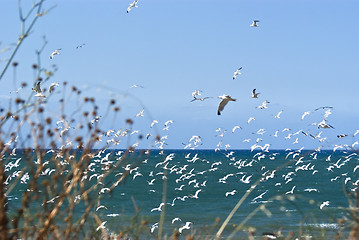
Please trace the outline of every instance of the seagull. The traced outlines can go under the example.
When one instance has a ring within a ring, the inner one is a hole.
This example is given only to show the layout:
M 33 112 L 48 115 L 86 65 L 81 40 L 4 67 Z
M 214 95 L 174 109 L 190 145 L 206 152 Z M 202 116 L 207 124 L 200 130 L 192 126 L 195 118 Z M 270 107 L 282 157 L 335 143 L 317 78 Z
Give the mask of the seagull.
M 152 212 L 155 211 L 162 211 L 162 207 L 166 204 L 165 203 L 161 203 L 158 208 L 154 208 L 150 211 Z
M 40 81 L 38 81 L 35 86 L 36 87 L 32 88 L 33 91 L 39 93 L 41 93 L 42 92 L 40 86 Z
M 241 67 L 239 68 L 235 71 L 233 77 L 233 81 L 237 76 L 237 75 L 241 74 L 240 70 L 243 68 Z
M 233 98 L 228 95 L 224 95 L 226 94 L 223 95 L 218 97 L 218 98 L 222 99 L 222 100 L 219 105 L 218 107 L 217 114 L 217 115 L 221 115 L 221 110 L 222 112 L 225 106 L 226 106 L 229 101 L 235 101 L 237 100 Z
M 139 7 L 137 5 L 138 0 L 134 0 L 134 2 L 128 5 L 130 6 L 127 8 L 127 13 L 129 13 L 132 8 L 137 7 L 135 8 Z
M 322 209 L 326 206 L 329 206 L 329 201 L 327 201 L 323 202 L 320 206 L 320 209 Z
M 238 191 L 234 190 L 233 191 L 227 192 L 225 194 L 226 198 L 228 195 L 233 195 L 231 196 L 236 195 L 234 194 Z
M 140 117 L 144 116 L 143 111 L 144 113 L 144 109 L 143 109 L 134 117 Z
M 179 231 L 178 229 L 179 233 L 183 233 L 181 232 L 186 229 L 190 229 L 190 224 L 192 224 L 192 222 L 186 222 L 186 224 L 180 228 L 179 227 Z
M 191 102 L 192 102 L 196 100 L 204 101 L 205 99 L 212 98 L 210 97 L 205 97 L 201 98 L 193 97 L 195 98 L 190 101 Z
M 292 186 L 294 187 L 289 191 L 284 194 L 293 194 L 294 192 L 294 188 L 295 190 L 296 186 Z
M 311 114 L 309 113 L 311 112 L 308 111 L 304 112 L 301 118 L 303 120 L 305 116 Z
M 266 99 L 263 103 L 262 101 L 262 105 L 258 106 L 257 108 L 263 109 L 267 108 L 267 104 L 271 102 L 268 101 Z
M 261 21 L 258 20 L 253 20 L 253 23 L 249 26 L 254 27 L 258 27 L 258 24 L 257 23 Z
M 202 94 L 199 92 L 203 92 L 200 90 L 196 90 L 193 92 L 192 93 L 193 98 L 196 98 L 196 96 L 200 96 Z
M 140 88 L 145 88 L 143 86 L 134 84 L 135 85 L 130 86 L 130 88 L 135 88 L 139 87 Z
M 280 113 L 279 111 L 275 117 L 276 118 L 278 118 L 279 119 L 281 114 L 282 114 L 283 111 L 281 109 Z
M 52 83 L 49 87 L 49 92 L 52 93 L 54 91 L 55 87 L 55 86 L 59 86 L 60 85 L 56 82 Z
M 153 120 L 153 121 L 150 126 L 151 128 L 157 123 L 159 122 L 157 120 Z
M 247 122 L 249 124 L 252 120 L 256 120 L 255 119 L 254 117 L 250 117 Z
M 262 193 L 258 196 L 252 199 L 251 201 L 254 202 L 258 199 L 264 198 L 263 197 L 263 195 L 267 193 L 268 190 L 266 190 L 266 191 Z
M 315 111 L 319 110 L 320 109 L 331 109 L 334 107 L 328 106 L 322 106 L 324 107 L 319 107 L 314 110 Z
M 79 45 L 75 48 L 77 49 L 81 48 L 85 45 L 87 44 L 84 43 Z
M 241 128 L 240 126 L 234 126 L 232 130 L 232 134 L 233 133 L 238 129 L 242 129 Z
M 96 232 L 100 230 L 101 229 L 105 229 L 105 224 L 108 222 L 106 221 L 105 221 L 101 223 L 101 226 L 100 224 L 98 228 L 97 226 Z
M 256 89 L 253 89 L 252 92 L 252 98 L 258 98 L 258 94 L 259 94 L 261 93 L 256 93 Z
M 50 54 L 50 59 L 54 59 L 52 58 L 56 55 L 60 55 L 60 53 L 61 47 L 60 49 L 56 49 L 55 51 Z
M 319 127 L 317 128 L 335 128 L 329 124 L 326 123 L 324 119 L 322 122 L 321 120 L 320 124 L 319 122 L 317 126 Z
M 173 224 L 177 221 L 183 221 L 178 217 L 176 217 L 172 219 L 171 223 Z
M 40 81 L 38 81 L 34 88 L 32 88 L 33 91 L 37 93 L 38 94 L 36 94 L 33 96 L 40 97 L 45 97 L 45 96 L 42 92 L 41 88 L 40 87 Z

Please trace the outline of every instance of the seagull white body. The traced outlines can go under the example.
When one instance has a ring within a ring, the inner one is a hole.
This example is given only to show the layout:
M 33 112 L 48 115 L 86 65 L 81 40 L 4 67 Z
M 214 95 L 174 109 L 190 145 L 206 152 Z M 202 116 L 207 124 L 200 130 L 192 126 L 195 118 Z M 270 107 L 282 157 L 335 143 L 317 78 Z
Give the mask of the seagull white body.
M 190 224 L 192 224 L 192 222 L 186 222 L 186 224 L 180 228 L 179 227 L 179 231 L 178 229 L 179 233 L 182 233 L 183 230 L 188 229 L 186 230 L 190 229 Z
M 235 101 L 237 100 L 233 98 L 228 95 L 223 95 L 221 96 L 217 97 L 221 99 L 222 99 L 222 100 L 219 105 L 218 107 L 217 114 L 217 115 L 221 115 L 221 110 L 222 112 L 225 106 L 226 106 L 229 101 Z
M 173 218 L 171 222 L 173 224 L 177 221 L 183 221 L 178 217 L 174 218 Z
M 258 24 L 257 23 L 261 21 L 258 20 L 253 20 L 253 23 L 249 26 L 254 27 L 258 27 Z
M 127 13 L 129 13 L 132 8 L 137 7 L 135 8 L 139 7 L 137 5 L 138 0 L 134 0 L 134 2 L 128 5 L 130 6 L 127 8 Z
M 247 122 L 248 124 L 252 121 L 256 119 L 254 117 L 250 117 Z
M 325 201 L 320 205 L 320 209 L 323 209 L 325 206 L 329 206 L 329 201 Z
M 233 77 L 233 81 L 237 76 L 237 75 L 241 74 L 240 70 L 243 68 L 241 67 L 239 68 L 235 71 Z
M 262 102 L 262 105 L 261 105 L 256 108 L 263 109 L 267 108 L 267 104 L 270 103 L 270 102 L 266 100 L 267 101 Z
M 53 59 L 55 55 L 60 55 L 60 50 L 62 49 L 56 49 L 55 51 L 50 54 L 50 59 Z
M 155 208 L 151 209 L 151 212 L 156 211 L 162 211 L 162 207 L 166 204 L 162 203 L 161 203 L 158 208 Z
M 281 114 L 282 114 L 283 111 L 280 111 L 280 113 L 279 111 L 275 117 L 276 118 L 278 118 L 279 119 Z
M 35 92 L 36 92 L 35 96 L 38 97 L 45 97 L 45 96 L 42 92 L 41 88 L 40 87 L 40 81 L 38 81 L 34 88 L 31 89 Z
M 49 87 L 49 93 L 52 93 L 57 85 L 58 86 L 60 85 L 56 82 L 52 83 Z
M 311 112 L 307 111 L 305 112 L 304 112 L 301 118 L 302 120 L 306 117 L 304 116 L 311 114 L 309 113 Z
M 234 190 L 233 191 L 227 192 L 225 194 L 226 197 L 228 197 L 228 195 L 233 195 L 231 196 L 236 195 L 234 194 L 238 191 Z

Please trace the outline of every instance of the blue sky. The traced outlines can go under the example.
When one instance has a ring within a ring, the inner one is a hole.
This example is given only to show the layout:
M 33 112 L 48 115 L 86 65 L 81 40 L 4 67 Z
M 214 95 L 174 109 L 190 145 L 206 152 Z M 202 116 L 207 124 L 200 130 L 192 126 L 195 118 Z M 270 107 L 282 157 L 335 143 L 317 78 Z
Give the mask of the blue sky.
M 276 138 L 272 136 L 276 130 L 290 128 L 292 133 L 302 130 L 315 134 L 321 131 L 323 136 L 328 136 L 327 148 L 340 143 L 351 144 L 358 140 L 359 134 L 353 138 L 353 134 L 358 128 L 359 111 L 357 90 L 359 86 L 357 72 L 359 61 L 358 1 L 278 1 L 260 0 L 256 1 L 168 0 L 138 0 L 138 6 L 127 14 L 126 9 L 132 1 L 55 0 L 45 2 L 45 8 L 56 7 L 38 20 L 31 35 L 24 43 L 15 59 L 20 63 L 17 78 L 33 84 L 31 64 L 36 62 L 35 50 L 41 47 L 43 35 L 48 42 L 42 55 L 42 67 L 48 67 L 55 63 L 59 69 L 52 80 L 61 83 L 66 81 L 83 89 L 89 95 L 95 95 L 99 103 L 105 103 L 110 96 L 116 96 L 121 102 L 121 108 L 125 116 L 134 116 L 145 106 L 144 117 L 135 119 L 135 126 L 145 134 L 153 118 L 159 121 L 157 129 L 161 135 L 168 135 L 166 148 L 182 148 L 194 134 L 201 136 L 203 144 L 201 148 L 214 148 L 222 140 L 222 145 L 230 144 L 232 149 L 249 148 L 258 137 L 264 138 L 259 144 L 271 143 L 271 148 L 315 148 L 322 144 L 301 134 L 285 140 L 286 132 Z M 10 0 L 0 2 L 0 49 L 15 43 L 20 30 L 17 2 Z M 323 120 L 324 110 L 312 111 L 321 106 L 333 106 L 332 113 L 327 120 L 336 129 L 319 129 L 309 124 Z M 220 117 L 216 115 L 219 99 L 221 94 L 227 94 L 238 100 L 228 104 Z M 12 71 L 8 71 L 2 82 L 1 96 L 5 96 L 14 88 L 12 82 Z M 192 92 L 197 89 L 202 90 L 202 96 L 214 97 L 202 102 L 190 102 Z M 161 131 L 166 120 L 175 121 L 168 131 Z M 61 54 L 50 60 L 48 56 L 57 48 L 61 48 Z M 243 74 L 232 80 L 233 72 L 240 66 Z M 253 87 L 260 93 L 258 100 L 250 98 Z M 268 109 L 256 109 L 264 100 L 269 100 Z M 216 128 L 228 130 L 223 138 L 217 136 Z M 260 20 L 258 28 L 249 27 L 254 19 Z M 230 132 L 236 124 L 243 128 L 234 134 Z M 336 139 L 336 134 L 349 134 L 347 139 Z M 0 60 L 8 57 L 11 51 L 0 53 Z M 266 129 L 266 134 L 259 136 L 255 134 L 261 128 Z M 306 111 L 312 112 L 302 121 L 301 116 Z M 247 125 L 248 118 L 254 116 L 256 120 Z M 141 85 L 145 88 L 128 88 L 135 84 Z M 281 119 L 273 117 L 282 110 Z M 115 127 L 124 127 L 122 119 Z M 23 0 L 24 10 L 30 6 Z M 291 143 L 299 136 L 299 144 Z M 79 49 L 75 48 L 82 43 L 87 44 Z M 4 59 L 0 63 L 0 70 L 4 64 Z M 243 143 L 249 137 L 251 142 Z

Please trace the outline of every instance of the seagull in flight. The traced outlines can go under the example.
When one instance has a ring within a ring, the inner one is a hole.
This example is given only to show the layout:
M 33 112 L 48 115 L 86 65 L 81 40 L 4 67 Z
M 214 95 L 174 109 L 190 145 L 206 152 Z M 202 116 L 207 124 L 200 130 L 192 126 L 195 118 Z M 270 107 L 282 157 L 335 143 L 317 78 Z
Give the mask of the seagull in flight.
M 57 85 L 58 86 L 60 85 L 56 82 L 52 83 L 49 87 L 49 92 L 52 93 Z
M 257 20 L 253 20 L 253 23 L 249 26 L 254 27 L 259 27 L 257 23 L 261 21 Z
M 183 226 L 178 229 L 179 233 L 183 233 L 181 232 L 186 229 L 190 229 L 190 224 L 191 226 L 192 222 L 186 222 L 184 226 Z
M 127 8 L 127 13 L 129 13 L 132 8 L 137 7 L 135 8 L 139 7 L 137 5 L 138 0 L 134 0 L 134 2 L 128 5 L 130 6 Z
M 237 75 L 241 74 L 240 70 L 243 68 L 241 67 L 239 68 L 235 71 L 233 77 L 233 81 L 237 76 Z
M 258 95 L 261 93 L 256 93 L 256 89 L 253 89 L 252 92 L 252 98 L 258 98 Z
M 37 93 L 37 94 L 34 95 L 37 97 L 45 97 L 45 96 L 42 92 L 42 91 L 40 87 L 40 81 L 38 81 L 34 88 L 32 88 L 33 91 Z
M 334 107 L 328 106 L 322 106 L 324 107 L 319 107 L 314 110 L 315 111 L 322 109 L 331 109 Z
M 258 106 L 257 108 L 263 109 L 267 108 L 267 104 L 271 102 L 268 101 L 266 99 L 263 103 L 262 101 L 262 105 Z
M 205 97 L 201 98 L 193 97 L 195 98 L 190 101 L 191 102 L 198 100 L 203 101 L 206 99 L 210 98 L 212 97 Z
M 229 101 L 235 101 L 237 100 L 233 98 L 228 95 L 225 95 L 224 93 L 224 95 L 217 97 L 223 100 L 219 103 L 219 104 L 217 112 L 217 115 L 221 115 L 221 110 L 222 112 L 225 106 L 226 106 Z
M 76 45 L 76 49 L 77 49 L 81 48 L 87 44 L 83 43 L 81 44 L 77 46 Z
M 50 54 L 50 59 L 53 59 L 55 55 L 60 55 L 60 53 L 61 47 L 60 49 L 56 49 L 55 51 Z

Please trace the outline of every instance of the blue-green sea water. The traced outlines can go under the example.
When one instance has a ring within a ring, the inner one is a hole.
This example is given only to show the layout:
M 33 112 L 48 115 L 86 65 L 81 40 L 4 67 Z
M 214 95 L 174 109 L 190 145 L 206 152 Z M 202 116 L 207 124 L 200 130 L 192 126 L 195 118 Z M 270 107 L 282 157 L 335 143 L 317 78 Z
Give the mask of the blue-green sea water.
M 165 211 L 164 233 L 170 235 L 174 229 L 181 229 L 188 221 L 190 228 L 181 230 L 182 237 L 193 232 L 214 236 L 232 210 L 248 191 L 252 190 L 234 214 L 222 235 L 229 236 L 237 226 L 243 223 L 243 228 L 234 236 L 247 236 L 248 227 L 253 227 L 258 236 L 265 232 L 280 232 L 284 235 L 300 229 L 311 234 L 312 229 L 334 235 L 339 227 L 337 222 L 339 218 L 346 219 L 349 225 L 351 218 L 348 199 L 352 199 L 351 195 L 358 191 L 359 159 L 356 152 L 348 151 L 296 151 L 272 150 L 267 152 L 243 150 L 232 151 L 196 150 L 191 151 L 179 150 L 152 151 L 148 154 L 135 153 L 121 160 L 121 165 L 102 181 L 101 174 L 105 173 L 118 162 L 123 153 L 119 150 L 101 152 L 90 160 L 89 169 L 83 181 L 91 185 L 101 181 L 96 194 L 102 197 L 97 206 L 103 206 L 95 212 L 106 222 L 105 226 L 108 231 L 117 233 L 130 224 L 136 212 L 141 220 L 147 220 L 149 230 L 156 236 L 161 213 Z M 15 211 L 21 203 L 21 196 L 28 187 L 30 175 L 19 180 L 8 196 L 8 212 Z M 22 160 L 21 150 L 8 161 L 6 170 L 8 187 L 16 178 L 16 174 L 27 164 Z M 110 192 L 105 189 L 117 181 L 126 171 L 127 177 Z M 44 175 L 51 176 L 51 163 L 43 168 Z M 344 226 L 344 231 L 349 231 L 349 226 Z M 76 214 L 82 215 L 81 207 Z M 46 157 L 51 158 L 52 153 L 47 153 Z M 17 159 L 19 164 L 12 165 Z M 165 203 L 160 206 L 165 197 Z

